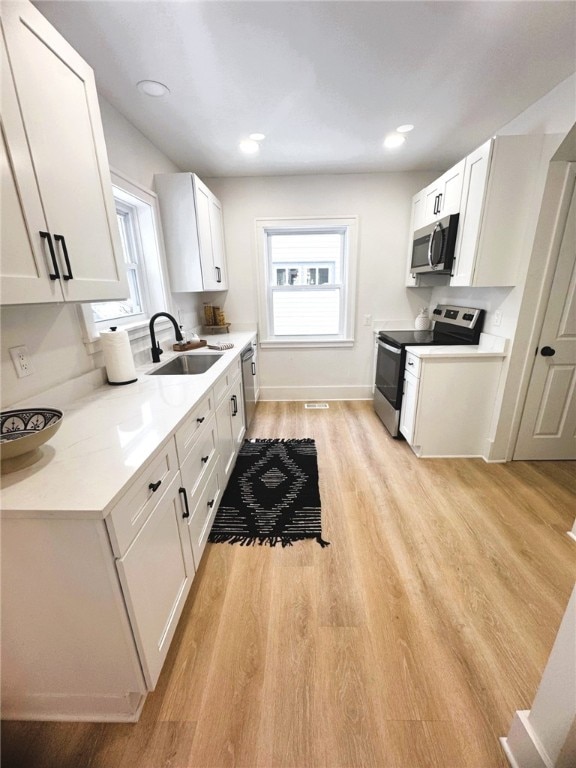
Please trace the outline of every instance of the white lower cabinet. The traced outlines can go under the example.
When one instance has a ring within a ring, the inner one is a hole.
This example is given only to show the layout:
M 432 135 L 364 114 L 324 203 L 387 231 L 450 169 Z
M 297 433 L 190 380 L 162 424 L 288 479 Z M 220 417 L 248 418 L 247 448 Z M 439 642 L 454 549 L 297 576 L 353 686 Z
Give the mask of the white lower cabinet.
M 159 501 L 125 554 L 117 560 L 117 567 L 148 688 L 154 690 L 191 585 L 194 574 L 194 565 L 180 493 L 180 477 L 175 477 Z
M 1 565 L 2 587 L 1 615 L 2 641 L 2 719 L 34 720 L 134 721 L 138 718 L 147 690 L 111 547 L 104 519 L 57 519 L 51 518 L 2 518 Z
M 502 365 L 503 355 L 471 354 L 462 357 L 446 356 L 418 357 L 407 352 L 403 397 L 400 420 L 400 431 L 418 457 L 488 457 L 491 425 Z
M 85 513 L 71 508 L 60 516 L 57 509 L 42 517 L 33 512 L 12 516 L 10 510 L 3 509 L 1 548 L 2 715 L 5 719 L 42 720 L 137 721 L 147 693 L 155 688 L 209 534 L 223 492 L 245 432 L 239 356 L 181 420 L 178 428 L 166 438 L 121 492 L 110 512 L 98 508 Z
M 221 475 L 220 464 L 216 461 L 206 483 L 195 496 L 194 500 L 196 504 L 190 515 L 188 526 L 189 535 L 195 562 L 199 565 L 220 501 L 222 493 Z
M 219 440 L 219 449 L 224 477 L 227 482 L 231 473 L 246 430 L 245 423 L 242 382 L 239 372 L 231 386 L 222 396 L 216 407 L 216 416 Z
M 198 569 L 210 529 L 219 504 L 222 491 L 216 420 L 213 415 L 204 428 L 181 466 L 181 473 L 183 490 L 186 494 L 188 515 L 187 526 L 190 545 L 192 549 L 195 564 Z
M 400 431 L 410 445 L 413 443 L 415 426 L 418 395 L 418 386 L 419 382 L 418 378 L 405 370 L 404 383 L 404 387 L 399 427 Z

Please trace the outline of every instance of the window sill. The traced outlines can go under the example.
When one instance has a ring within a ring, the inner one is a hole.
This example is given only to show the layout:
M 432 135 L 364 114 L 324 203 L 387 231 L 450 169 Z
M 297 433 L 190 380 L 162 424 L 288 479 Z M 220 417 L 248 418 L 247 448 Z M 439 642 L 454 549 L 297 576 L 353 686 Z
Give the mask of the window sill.
M 84 322 L 83 326 L 84 332 L 84 337 L 83 339 L 86 350 L 89 355 L 95 354 L 101 351 L 101 344 L 99 334 L 99 329 L 94 325 L 89 326 L 89 315 L 82 313 L 81 318 Z M 130 342 L 149 337 L 149 319 L 134 322 L 130 324 L 118 325 L 118 329 L 127 331 Z M 169 320 L 162 318 L 155 323 L 155 330 L 156 332 L 172 328 L 172 324 Z M 102 324 L 102 331 L 108 328 L 114 323 L 113 319 L 105 324 Z
M 307 341 L 292 339 L 286 340 L 260 340 L 260 347 L 264 349 L 298 348 L 302 349 L 317 348 L 350 348 L 354 346 L 354 339 L 340 339 L 330 340 L 312 339 Z

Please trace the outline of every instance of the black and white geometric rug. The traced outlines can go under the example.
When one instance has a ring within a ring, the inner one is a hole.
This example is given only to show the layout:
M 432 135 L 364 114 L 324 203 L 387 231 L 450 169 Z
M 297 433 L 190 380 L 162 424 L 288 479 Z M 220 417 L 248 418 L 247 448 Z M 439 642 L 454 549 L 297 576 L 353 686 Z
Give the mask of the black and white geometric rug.
M 313 439 L 282 439 L 259 440 L 245 440 L 237 457 L 237 461 L 216 516 L 208 541 L 215 543 L 225 543 L 247 545 L 291 546 L 294 541 L 314 538 L 323 548 L 329 544 L 321 537 L 321 518 L 316 447 Z

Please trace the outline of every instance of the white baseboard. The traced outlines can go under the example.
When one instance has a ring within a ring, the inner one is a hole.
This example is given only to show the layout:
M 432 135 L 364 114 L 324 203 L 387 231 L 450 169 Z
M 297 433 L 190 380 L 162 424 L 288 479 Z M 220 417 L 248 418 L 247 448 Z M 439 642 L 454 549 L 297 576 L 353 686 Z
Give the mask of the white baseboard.
M 567 535 L 575 541 L 576 541 L 576 535 L 573 531 L 569 531 L 568 530 Z
M 80 695 L 23 695 L 18 697 L 18 701 L 3 703 L 2 719 L 7 720 L 38 721 L 48 721 L 115 722 L 137 722 L 139 718 L 146 698 L 145 694 L 133 692 L 124 696 Z
M 529 710 L 516 711 L 507 737 L 500 739 L 503 749 L 512 768 L 553 768 L 553 764 L 533 729 L 528 718 Z
M 260 401 L 306 401 L 331 400 L 335 401 L 348 400 L 373 400 L 372 385 L 345 385 L 341 386 L 260 386 Z

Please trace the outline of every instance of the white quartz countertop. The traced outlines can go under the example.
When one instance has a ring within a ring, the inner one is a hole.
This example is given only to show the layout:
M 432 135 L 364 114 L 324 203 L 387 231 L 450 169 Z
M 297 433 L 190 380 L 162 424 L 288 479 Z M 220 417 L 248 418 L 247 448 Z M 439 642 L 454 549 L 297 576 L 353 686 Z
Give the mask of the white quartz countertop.
M 42 459 L 32 466 L 0 477 L 2 517 L 23 516 L 97 518 L 105 517 L 127 489 L 127 485 L 161 446 L 169 440 L 190 411 L 211 388 L 256 334 L 252 332 L 234 332 L 207 338 L 210 343 L 233 343 L 234 347 L 224 352 L 218 360 L 206 373 L 199 375 L 145 375 L 179 353 L 164 353 L 161 363 L 137 367 L 138 382 L 123 386 L 104 385 L 63 407 L 64 415 L 62 426 L 52 439 L 42 447 Z M 219 353 L 204 347 L 185 354 Z M 48 396 L 46 406 L 50 405 Z
M 475 345 L 440 345 L 436 346 L 407 346 L 405 351 L 421 359 L 430 358 L 463 358 L 484 357 L 502 358 L 506 357 L 505 351 L 498 351 L 483 349 L 479 346 Z

